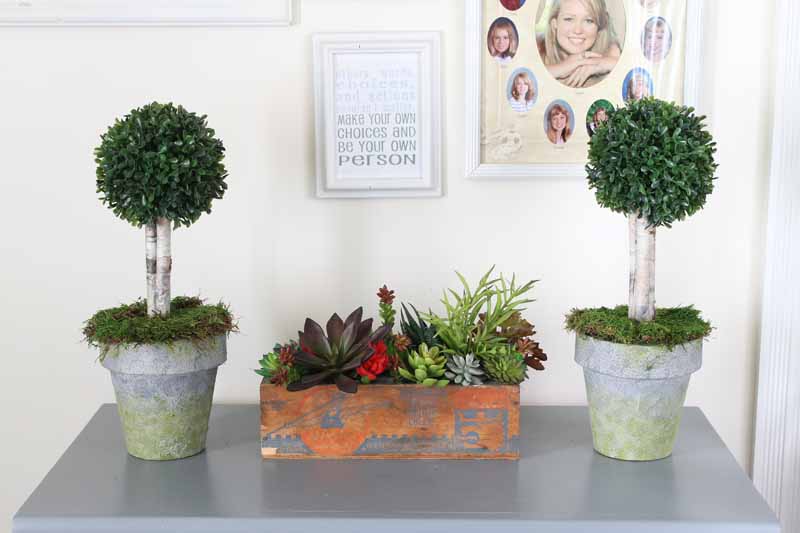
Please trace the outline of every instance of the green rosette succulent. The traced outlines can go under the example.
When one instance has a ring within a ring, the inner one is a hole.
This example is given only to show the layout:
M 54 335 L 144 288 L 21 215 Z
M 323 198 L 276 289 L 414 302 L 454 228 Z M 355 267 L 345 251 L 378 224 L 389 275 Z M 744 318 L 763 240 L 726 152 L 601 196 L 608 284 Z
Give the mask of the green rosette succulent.
M 497 346 L 482 352 L 480 355 L 486 373 L 492 380 L 502 384 L 517 385 L 523 382 L 527 377 L 527 365 L 524 356 L 512 347 L 503 345 L 505 346 Z
M 298 349 L 296 341 L 285 345 L 275 344 L 272 352 L 265 354 L 259 362 L 260 368 L 255 370 L 256 373 L 264 377 L 271 383 L 277 386 L 284 386 L 298 381 L 303 375 L 302 369 L 294 364 L 294 356 Z
M 446 356 L 440 353 L 438 346 L 430 348 L 424 343 L 419 346 L 417 350 L 411 352 L 408 357 L 408 362 L 411 371 L 404 368 L 399 368 L 398 370 L 401 376 L 408 381 L 430 387 L 434 386 L 443 387 L 449 384 L 449 380 L 443 377 L 445 373 L 445 367 L 447 360 Z

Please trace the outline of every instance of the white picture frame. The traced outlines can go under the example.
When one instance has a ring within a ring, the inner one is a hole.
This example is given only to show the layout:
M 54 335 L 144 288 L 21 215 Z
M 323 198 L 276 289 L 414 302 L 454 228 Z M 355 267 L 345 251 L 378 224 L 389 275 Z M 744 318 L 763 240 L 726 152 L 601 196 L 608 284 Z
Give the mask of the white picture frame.
M 296 20 L 297 0 L 204 0 L 200 6 L 192 0 L 185 0 L 169 3 L 158 0 L 0 0 L 0 26 L 289 26 Z
M 383 32 L 379 33 L 326 33 L 313 35 L 316 144 L 316 193 L 319 198 L 432 197 L 442 196 L 441 133 L 441 68 L 440 35 L 436 32 Z M 364 148 L 362 135 L 374 136 L 374 147 Z
M 481 162 L 481 121 L 482 55 L 485 51 L 485 36 L 482 28 L 483 14 L 483 0 L 465 0 L 465 54 L 466 58 L 465 79 L 465 93 L 466 103 L 465 116 L 466 126 L 465 167 L 466 177 L 472 179 L 574 178 L 586 178 L 585 166 L 581 164 L 563 163 L 534 164 L 496 163 L 489 164 Z M 703 69 L 703 35 L 702 24 L 704 0 L 687 0 L 687 17 L 684 85 L 684 105 L 696 106 L 699 99 L 700 85 Z

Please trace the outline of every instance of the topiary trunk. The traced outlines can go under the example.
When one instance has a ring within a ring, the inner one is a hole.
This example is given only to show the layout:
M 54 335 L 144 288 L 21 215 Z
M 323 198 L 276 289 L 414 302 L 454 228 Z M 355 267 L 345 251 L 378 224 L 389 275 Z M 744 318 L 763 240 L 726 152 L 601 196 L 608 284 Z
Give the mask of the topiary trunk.
M 171 267 L 172 263 L 171 250 L 171 220 L 161 217 L 156 220 L 157 244 L 156 268 L 155 303 L 155 313 L 163 315 L 168 315 L 170 311 L 171 291 Z
M 640 321 L 649 321 L 655 319 L 655 242 L 656 230 L 655 226 L 649 226 L 649 220 L 632 213 L 629 217 L 630 259 L 629 301 L 628 318 Z
M 157 247 L 157 232 L 155 223 L 150 223 L 145 225 L 146 245 L 146 266 L 147 288 L 147 310 L 149 315 L 156 315 L 156 303 L 155 299 L 156 289 Z

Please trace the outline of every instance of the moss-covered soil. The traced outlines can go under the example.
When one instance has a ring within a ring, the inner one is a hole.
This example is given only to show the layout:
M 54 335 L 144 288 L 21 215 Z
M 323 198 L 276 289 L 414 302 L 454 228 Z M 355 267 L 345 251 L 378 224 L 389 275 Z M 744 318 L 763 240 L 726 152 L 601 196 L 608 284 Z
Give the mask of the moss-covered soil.
M 655 320 L 647 322 L 639 322 L 628 318 L 628 307 L 623 305 L 613 308 L 575 309 L 566 316 L 566 329 L 591 337 L 621 344 L 674 346 L 706 337 L 711 333 L 712 328 L 710 323 L 702 319 L 699 311 L 691 307 L 665 308 L 657 309 Z
M 233 316 L 225 304 L 205 305 L 201 299 L 194 297 L 175 297 L 171 303 L 171 313 L 167 316 L 148 316 L 144 299 L 134 303 L 100 311 L 86 321 L 83 333 L 86 341 L 95 346 L 108 346 L 120 344 L 147 344 L 168 343 L 180 340 L 203 340 L 237 330 Z

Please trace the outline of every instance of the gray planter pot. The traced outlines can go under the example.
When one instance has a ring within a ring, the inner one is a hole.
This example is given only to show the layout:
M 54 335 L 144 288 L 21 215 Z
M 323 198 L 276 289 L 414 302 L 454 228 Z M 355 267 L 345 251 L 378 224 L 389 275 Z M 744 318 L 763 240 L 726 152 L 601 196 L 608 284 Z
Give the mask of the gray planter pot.
M 595 450 L 603 455 L 621 460 L 642 461 L 661 459 L 672 453 L 690 377 L 702 365 L 702 338 L 671 349 L 663 346 L 624 345 L 577 335 L 575 361 L 583 367 Z
M 171 460 L 192 456 L 204 450 L 216 376 L 218 366 L 226 362 L 226 336 L 222 335 L 203 341 L 177 341 L 171 344 L 127 345 L 110 348 L 102 363 L 111 373 L 128 453 L 138 458 L 152 460 Z

